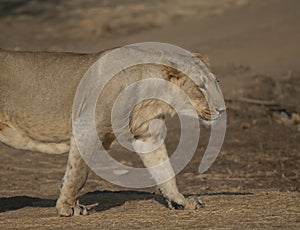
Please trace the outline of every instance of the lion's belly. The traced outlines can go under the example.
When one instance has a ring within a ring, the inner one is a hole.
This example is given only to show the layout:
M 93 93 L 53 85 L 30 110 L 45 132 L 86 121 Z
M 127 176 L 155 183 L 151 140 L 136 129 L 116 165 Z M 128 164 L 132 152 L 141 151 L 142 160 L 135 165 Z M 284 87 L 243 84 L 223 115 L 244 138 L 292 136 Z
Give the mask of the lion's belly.
M 47 141 L 42 141 L 38 139 L 33 138 L 29 136 L 27 132 L 21 128 L 16 124 L 10 122 L 0 121 L 0 141 L 7 145 L 17 149 L 35 151 L 46 153 L 55 154 L 61 154 L 69 151 L 70 146 L 70 136 L 55 142 Z
M 22 98 L 17 96 L 21 94 L 16 88 L 13 95 L 6 87 L 5 102 L 1 107 L 0 105 L 0 141 L 12 147 L 19 149 L 58 154 L 68 152 L 69 148 L 69 143 L 72 131 L 71 124 L 71 110 L 72 102 L 63 104 L 57 100 L 51 100 L 51 96 L 42 97 L 43 95 L 37 96 L 38 92 L 36 91 L 36 97 L 41 97 L 33 99 L 34 89 L 27 96 L 24 92 Z M 65 99 L 62 95 L 61 99 Z
M 21 53 L 0 51 L 0 141 L 15 148 L 50 153 L 61 153 L 68 152 L 69 148 L 69 142 L 72 134 L 71 119 L 72 105 L 77 86 L 86 70 L 93 62 L 92 57 L 88 55 L 56 54 L 46 53 Z

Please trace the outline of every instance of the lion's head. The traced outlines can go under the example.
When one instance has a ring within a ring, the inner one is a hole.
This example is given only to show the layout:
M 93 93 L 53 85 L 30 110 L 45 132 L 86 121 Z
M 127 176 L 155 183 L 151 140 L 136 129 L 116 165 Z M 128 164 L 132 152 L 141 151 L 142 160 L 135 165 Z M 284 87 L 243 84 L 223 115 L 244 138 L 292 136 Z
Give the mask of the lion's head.
M 167 66 L 162 67 L 165 79 L 173 83 L 181 88 L 188 96 L 192 104 L 201 118 L 206 121 L 210 121 L 218 119 L 225 110 L 225 106 L 223 98 L 218 82 L 219 82 L 213 74 L 208 69 L 209 65 L 209 61 L 207 57 L 199 53 L 194 53 L 194 55 L 200 59 L 205 65 L 204 67 L 205 69 L 205 75 L 198 76 L 199 79 L 197 79 L 199 83 L 197 84 L 190 78 L 181 72 L 171 67 Z

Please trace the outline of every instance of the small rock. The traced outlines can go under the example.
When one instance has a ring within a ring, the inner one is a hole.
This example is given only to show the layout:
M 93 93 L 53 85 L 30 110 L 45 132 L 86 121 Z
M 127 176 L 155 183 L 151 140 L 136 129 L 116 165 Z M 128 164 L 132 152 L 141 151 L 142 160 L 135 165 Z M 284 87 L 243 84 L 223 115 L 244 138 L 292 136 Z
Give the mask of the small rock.
M 113 173 L 116 175 L 124 175 L 128 173 L 129 171 L 128 170 L 116 169 L 117 170 L 113 170 Z

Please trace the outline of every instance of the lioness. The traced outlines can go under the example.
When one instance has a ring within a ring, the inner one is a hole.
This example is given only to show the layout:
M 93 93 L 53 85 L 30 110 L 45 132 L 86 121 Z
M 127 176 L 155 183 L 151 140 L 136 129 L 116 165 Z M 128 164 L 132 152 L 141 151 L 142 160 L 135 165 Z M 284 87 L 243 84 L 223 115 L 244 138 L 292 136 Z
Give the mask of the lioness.
M 0 141 L 17 149 L 59 154 L 69 152 L 67 167 L 56 206 L 58 213 L 62 216 L 75 216 L 88 214 L 89 208 L 79 204 L 77 195 L 86 182 L 89 169 L 78 151 L 72 132 L 72 104 L 77 87 L 84 74 L 93 63 L 111 50 L 93 54 L 56 53 L 40 52 L 19 52 L 0 50 Z M 115 98 L 126 86 L 140 79 L 147 78 L 147 72 L 155 73 L 157 77 L 172 82 L 186 92 L 200 117 L 207 121 L 217 119 L 225 109 L 221 99 L 221 94 L 216 78 L 209 72 L 209 76 L 198 76 L 203 84 L 197 85 L 189 78 L 180 72 L 172 68 L 164 66 L 151 64 L 145 64 L 132 67 L 126 71 L 118 73 L 105 88 L 103 92 L 105 100 L 97 102 L 97 113 L 100 117 L 97 123 L 98 134 L 104 146 L 108 149 L 114 137 L 110 123 L 110 111 Z M 149 122 L 154 119 L 164 119 L 165 115 L 174 113 L 172 107 L 159 100 L 152 99 L 142 102 L 134 108 L 131 116 L 130 129 L 136 139 L 145 140 L 149 137 Z M 171 209 L 198 209 L 201 205 L 197 199 L 187 199 L 178 191 L 175 177 L 164 183 L 157 186 Z M 168 160 L 168 155 L 164 144 L 150 153 L 140 155 L 145 166 L 149 168 Z M 208 61 L 200 53 L 195 54 L 208 66 Z M 173 171 L 171 165 L 166 171 Z M 206 101 L 210 99 L 210 108 Z

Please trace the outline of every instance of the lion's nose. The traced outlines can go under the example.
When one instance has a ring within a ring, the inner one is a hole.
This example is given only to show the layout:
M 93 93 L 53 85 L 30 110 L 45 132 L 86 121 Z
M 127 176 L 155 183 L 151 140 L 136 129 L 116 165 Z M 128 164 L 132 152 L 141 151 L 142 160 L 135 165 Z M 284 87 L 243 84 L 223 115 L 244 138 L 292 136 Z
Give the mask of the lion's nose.
M 226 111 L 226 109 L 224 108 L 219 108 L 221 109 L 216 109 L 216 110 L 220 115 Z

